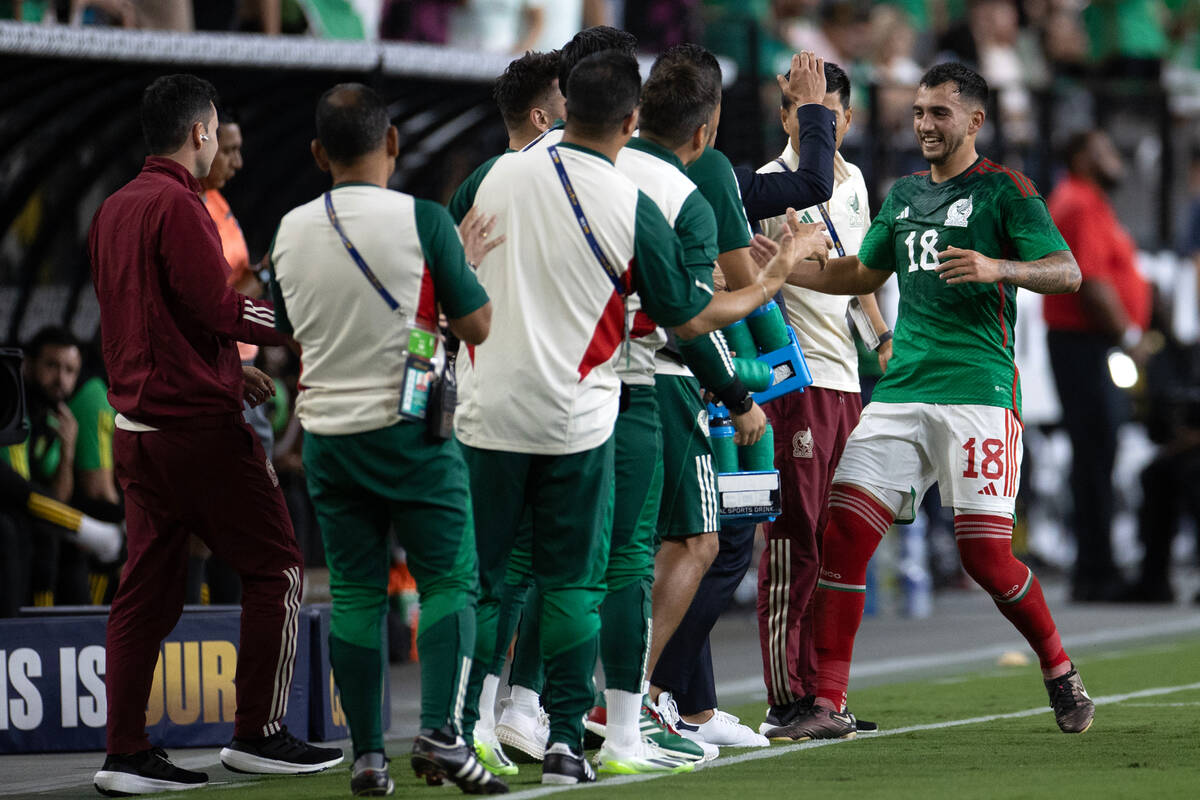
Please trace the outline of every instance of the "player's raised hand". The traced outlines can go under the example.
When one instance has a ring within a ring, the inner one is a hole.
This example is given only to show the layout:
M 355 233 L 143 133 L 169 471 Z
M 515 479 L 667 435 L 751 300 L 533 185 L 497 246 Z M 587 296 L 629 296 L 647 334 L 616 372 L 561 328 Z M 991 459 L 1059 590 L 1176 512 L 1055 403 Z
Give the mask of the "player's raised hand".
M 761 234 L 756 234 L 752 240 L 750 246 L 750 255 L 760 269 L 765 268 L 767 264 L 779 251 L 779 246 L 775 241 Z
M 810 103 L 822 104 L 826 93 L 826 84 L 823 59 L 808 50 L 793 55 L 791 63 L 789 76 L 777 75 L 777 83 L 792 107 Z
M 822 270 L 828 259 L 829 249 L 832 245 L 832 241 L 823 222 L 811 223 L 802 223 L 795 209 L 789 208 L 786 213 L 786 219 L 788 228 L 796 239 L 795 251 L 796 255 L 795 260 L 811 260 L 817 262 Z
M 463 242 L 466 259 L 471 265 L 479 265 L 486 254 L 506 240 L 505 235 L 491 236 L 496 222 L 496 216 L 485 217 L 476 207 L 472 207 L 459 225 L 459 232 Z
M 940 278 L 950 285 L 966 283 L 996 283 L 1003 279 L 999 261 L 985 256 L 979 252 L 951 246 L 937 254 L 941 262 L 935 269 Z
M 793 265 L 798 255 L 797 246 L 797 239 L 786 226 L 777 246 L 768 239 L 762 246 L 766 250 L 773 247 L 776 251 L 764 266 L 758 277 L 758 281 L 764 292 L 764 305 L 768 298 L 780 290 L 792 270 Z

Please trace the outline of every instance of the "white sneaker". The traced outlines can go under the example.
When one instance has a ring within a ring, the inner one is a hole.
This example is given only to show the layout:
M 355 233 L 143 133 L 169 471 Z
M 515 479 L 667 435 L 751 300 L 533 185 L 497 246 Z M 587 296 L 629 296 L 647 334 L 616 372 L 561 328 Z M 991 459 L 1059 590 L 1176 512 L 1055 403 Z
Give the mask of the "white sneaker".
M 545 711 L 540 708 L 536 717 L 528 716 L 517 709 L 508 698 L 501 701 L 502 712 L 495 728 L 496 738 L 503 744 L 513 747 L 538 761 L 543 761 L 549 734 L 549 718 Z
M 670 732 L 689 740 L 693 742 L 701 748 L 703 752 L 702 762 L 709 761 L 717 757 L 719 750 L 718 746 L 678 728 L 682 721 L 675 701 L 669 692 L 664 691 L 659 696 L 658 703 L 653 703 L 655 712 Z M 647 702 L 652 703 L 647 696 Z
M 696 741 L 702 741 L 720 747 L 767 747 L 771 743 L 764 735 L 757 733 L 748 726 L 740 723 L 739 718 L 715 708 L 714 713 L 710 719 L 702 723 L 694 724 L 681 720 L 675 725 L 680 734 Z
M 671 757 L 665 754 L 658 745 L 646 740 L 638 739 L 632 746 L 620 748 L 614 746 L 606 739 L 595 758 L 598 772 L 614 774 L 633 774 L 660 773 L 675 774 L 693 771 L 695 762 Z

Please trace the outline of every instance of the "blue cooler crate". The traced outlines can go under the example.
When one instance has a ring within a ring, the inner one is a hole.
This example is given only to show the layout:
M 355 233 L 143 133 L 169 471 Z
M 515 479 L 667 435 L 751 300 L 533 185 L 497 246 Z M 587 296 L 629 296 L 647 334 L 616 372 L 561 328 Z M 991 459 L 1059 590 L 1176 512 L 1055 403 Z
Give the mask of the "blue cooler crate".
M 790 342 L 788 346 L 758 356 L 758 360 L 765 362 L 773 369 L 773 384 L 763 391 L 753 394 L 754 400 L 761 405 L 782 395 L 795 391 L 802 391 L 813 382 L 812 377 L 794 331 L 789 324 L 787 331 Z
M 717 476 L 721 523 L 736 522 L 761 522 L 774 521 L 782 511 L 780 473 L 776 470 L 765 471 L 725 473 Z

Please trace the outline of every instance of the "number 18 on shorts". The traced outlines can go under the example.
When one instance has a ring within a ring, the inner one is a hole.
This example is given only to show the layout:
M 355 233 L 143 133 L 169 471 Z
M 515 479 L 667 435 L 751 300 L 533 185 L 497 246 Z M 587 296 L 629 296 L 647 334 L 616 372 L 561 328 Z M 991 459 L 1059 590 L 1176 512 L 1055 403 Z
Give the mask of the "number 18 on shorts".
M 1022 424 L 1012 409 L 994 406 L 872 402 L 865 410 L 848 440 L 833 482 L 848 483 L 867 489 L 884 489 L 887 496 L 879 498 L 895 512 L 898 522 L 908 520 L 930 486 L 937 481 L 943 504 L 960 512 L 975 511 L 1013 516 L 1022 459 Z

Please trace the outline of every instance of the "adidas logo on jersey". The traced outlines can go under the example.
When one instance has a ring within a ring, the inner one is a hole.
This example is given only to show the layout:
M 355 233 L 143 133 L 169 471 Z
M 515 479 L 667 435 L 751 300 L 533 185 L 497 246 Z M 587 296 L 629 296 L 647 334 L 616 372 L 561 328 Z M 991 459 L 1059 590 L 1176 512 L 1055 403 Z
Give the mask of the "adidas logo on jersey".
M 910 207 L 906 206 L 902 212 L 895 217 L 895 220 L 908 219 L 910 215 Z
M 991 496 L 999 496 L 995 486 L 993 482 L 989 482 L 983 489 L 977 491 L 977 494 Z

